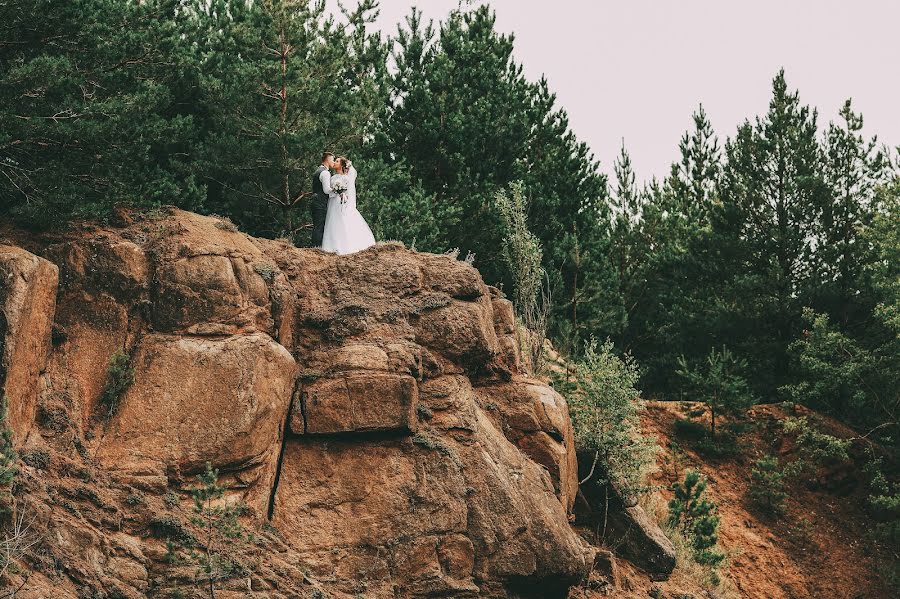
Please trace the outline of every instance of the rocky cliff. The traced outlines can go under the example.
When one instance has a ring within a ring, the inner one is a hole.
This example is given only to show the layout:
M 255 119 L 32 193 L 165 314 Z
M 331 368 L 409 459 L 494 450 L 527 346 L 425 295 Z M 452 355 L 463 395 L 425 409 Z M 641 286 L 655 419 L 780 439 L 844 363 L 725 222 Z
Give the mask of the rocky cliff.
M 8 229 L 0 255 L 0 386 L 9 400 L 11 425 L 24 463 L 16 484 L 17 509 L 30 513 L 42 542 L 8 579 L 23 586 L 18 597 L 190 597 L 196 569 L 171 559 L 166 539 L 191 538 L 191 491 L 207 462 L 220 471 L 228 502 L 246 504 L 245 526 L 257 531 L 254 541 L 236 549 L 245 569 L 219 585 L 219 597 L 561 597 L 593 567 L 594 551 L 569 527 L 578 475 L 566 401 L 544 383 L 525 374 L 515 339 L 512 306 L 467 263 L 386 243 L 346 258 L 245 236 L 225 220 L 172 210 L 152 216 L 129 217 L 117 227 L 84 226 L 53 236 L 29 236 Z

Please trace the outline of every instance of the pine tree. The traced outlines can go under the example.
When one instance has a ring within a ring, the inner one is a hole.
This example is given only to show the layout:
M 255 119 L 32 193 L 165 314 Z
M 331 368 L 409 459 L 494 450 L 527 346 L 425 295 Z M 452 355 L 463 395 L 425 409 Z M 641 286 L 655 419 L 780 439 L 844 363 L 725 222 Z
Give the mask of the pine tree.
M 785 490 L 785 481 L 786 473 L 780 466 L 778 459 L 773 456 L 767 456 L 756 461 L 751 470 L 751 484 L 749 490 L 750 498 L 768 512 L 774 514 L 780 513 L 783 509 L 787 494 Z
M 688 538 L 696 561 L 702 564 L 714 566 L 721 562 L 725 556 L 716 549 L 719 518 L 716 514 L 717 506 L 704 496 L 707 484 L 705 479 L 697 471 L 687 471 L 683 482 L 675 482 L 672 487 L 673 497 L 669 502 L 669 526 L 679 530 Z
M 716 417 L 723 415 L 742 415 L 753 402 L 753 397 L 749 390 L 747 382 L 740 374 L 746 367 L 746 361 L 735 357 L 724 344 L 720 350 L 714 347 L 711 349 L 703 366 L 695 368 L 690 365 L 684 357 L 679 358 L 678 363 L 679 367 L 678 374 L 684 378 L 692 391 L 696 394 L 695 398 L 709 405 L 711 415 L 710 434 L 714 439 L 716 435 Z
M 840 112 L 840 123 L 829 123 L 823 146 L 823 172 L 829 195 L 816 231 L 816 278 L 812 287 L 814 306 L 832 316 L 842 330 L 846 331 L 868 318 L 873 306 L 873 298 L 866 276 L 865 266 L 874 258 L 871 245 L 867 243 L 864 233 L 879 210 L 876 192 L 879 186 L 885 184 L 889 173 L 887 155 L 877 145 L 876 139 L 867 140 L 862 136 L 863 118 L 852 110 L 851 101 L 847 100 Z
M 382 101 L 382 79 L 386 49 L 380 38 L 369 30 L 377 3 L 367 0 L 345 16 L 347 24 L 339 25 L 326 12 L 325 3 L 296 0 L 265 0 L 257 3 L 246 0 L 194 0 L 191 6 L 192 36 L 206 121 L 204 131 L 204 170 L 209 186 L 208 209 L 224 211 L 252 233 L 301 237 L 308 219 L 306 200 L 310 197 L 310 165 L 317 164 L 324 149 L 351 154 L 360 148 Z
M 207 589 L 210 599 L 215 599 L 217 583 L 241 571 L 242 566 L 237 560 L 237 549 L 244 543 L 252 539 L 245 533 L 239 519 L 244 510 L 241 506 L 228 504 L 224 498 L 224 488 L 218 484 L 218 472 L 208 462 L 204 472 L 198 476 L 199 486 L 193 491 L 194 511 L 191 522 L 200 529 L 199 542 L 199 552 L 192 551 L 191 556 L 199 565 L 200 580 Z
M 718 188 L 722 170 L 721 153 L 716 136 L 702 104 L 692 116 L 694 127 L 693 131 L 684 133 L 679 143 L 680 161 L 672 165 L 670 175 L 666 182 L 670 189 L 673 212 L 688 221 L 705 227 L 709 221 L 709 212 L 713 202 L 718 199 Z
M 727 299 L 735 323 L 731 343 L 750 360 L 754 381 L 761 392 L 772 393 L 787 377 L 786 347 L 799 329 L 801 307 L 805 301 L 812 272 L 814 236 L 828 193 L 821 176 L 821 157 L 817 139 L 816 112 L 800 103 L 798 92 L 789 92 L 783 70 L 773 80 L 773 93 L 767 114 L 753 123 L 746 122 L 726 145 L 727 161 L 723 176 L 724 213 L 718 231 L 732 247 L 720 266 L 730 272 Z
M 0 141 L 0 211 L 10 211 L 36 225 L 54 224 L 73 216 L 105 216 L 113 203 L 122 202 L 143 206 L 173 203 L 195 207 L 203 196 L 192 177 L 191 156 L 183 150 L 193 135 L 192 118 L 175 107 L 172 89 L 178 86 L 184 68 L 181 31 L 175 17 L 180 3 L 176 0 L 148 0 L 142 3 L 107 0 L 25 0 L 0 3 Z
M 422 20 L 421 13 L 414 10 L 397 33 L 394 57 L 397 67 L 393 77 L 392 108 L 381 132 L 374 137 L 374 150 L 390 165 L 389 156 L 403 161 L 434 204 L 456 206 L 434 238 L 442 237 L 444 249 L 457 246 L 476 255 L 476 262 L 488 282 L 510 287 L 513 279 L 499 258 L 503 228 L 491 206 L 495 191 L 521 180 L 529 209 L 529 227 L 545 247 L 544 262 L 556 300 L 555 334 L 583 338 L 606 323 L 603 303 L 595 301 L 606 293 L 610 281 L 603 254 L 610 246 L 606 231 L 606 182 L 589 150 L 570 131 L 567 114 L 555 106 L 556 100 L 545 81 L 527 82 L 512 54 L 514 38 L 495 31 L 495 16 L 488 6 L 454 11 L 438 28 Z
M 640 307 L 641 298 L 648 282 L 647 275 L 649 264 L 643 218 L 643 196 L 636 186 L 631 160 L 623 141 L 619 155 L 614 163 L 615 189 L 612 194 L 613 212 L 610 233 L 610 261 L 615 271 L 617 280 L 616 295 L 607 301 L 611 304 L 616 303 L 621 312 L 619 328 L 614 332 L 621 333 L 630 324 L 629 320 L 632 312 Z M 626 350 L 631 349 L 626 337 L 619 335 L 620 345 Z
M 718 189 L 722 167 L 722 157 L 715 134 L 702 105 L 693 116 L 694 129 L 683 134 L 679 147 L 682 158 L 671 166 L 670 175 L 660 184 L 653 183 L 645 188 L 638 237 L 633 243 L 643 253 L 636 253 L 642 264 L 636 279 L 641 283 L 629 302 L 628 326 L 620 338 L 623 346 L 633 352 L 644 368 L 642 384 L 647 392 L 660 395 L 672 394 L 678 386 L 673 366 L 681 355 L 694 364 L 706 358 L 703 349 L 720 341 L 718 303 L 721 292 L 721 274 L 718 270 L 718 249 L 712 225 L 713 216 L 720 208 Z

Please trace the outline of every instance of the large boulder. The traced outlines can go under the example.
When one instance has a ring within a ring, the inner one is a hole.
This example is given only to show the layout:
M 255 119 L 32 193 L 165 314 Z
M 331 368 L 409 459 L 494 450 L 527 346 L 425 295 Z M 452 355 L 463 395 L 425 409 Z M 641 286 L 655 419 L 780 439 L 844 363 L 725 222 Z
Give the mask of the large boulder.
M 674 546 L 659 526 L 643 509 L 640 505 L 629 505 L 615 504 L 609 510 L 607 520 L 607 545 L 615 547 L 616 552 L 647 572 L 667 578 L 676 567 L 676 554 Z
M 481 386 L 476 389 L 483 405 L 489 407 L 489 413 L 506 436 L 534 461 L 547 469 L 553 481 L 557 494 L 568 511 L 572 510 L 578 490 L 577 458 L 574 443 L 574 434 L 565 398 L 544 383 L 528 377 L 514 376 L 511 381 Z
M 351 594 L 362 587 L 374 596 L 432 597 L 504 597 L 514 592 L 523 597 L 565 597 L 569 586 L 588 574 L 593 554 L 568 525 L 565 512 L 545 471 L 527 459 L 474 408 L 471 437 L 460 437 L 430 428 L 408 438 L 363 440 L 350 437 L 319 440 L 307 437 L 288 440 L 274 506 L 273 522 L 317 577 L 337 580 L 337 590 Z
M 51 331 L 55 310 L 58 280 L 58 270 L 55 265 L 18 247 L 0 245 L 0 394 L 6 397 L 9 409 L 8 418 L 17 444 L 22 444 L 30 432 L 35 419 L 40 374 L 45 370 L 51 346 Z
M 645 510 L 632 499 L 624 497 L 614 485 L 601 483 L 595 477 L 580 488 L 583 494 L 578 504 L 577 521 L 592 530 L 603 530 L 603 537 L 597 540 L 640 568 L 660 579 L 666 579 L 675 568 L 677 559 L 675 547 L 656 521 L 647 514 Z M 583 476 L 592 468 L 592 459 L 582 459 Z
M 291 431 L 300 434 L 325 434 L 356 431 L 411 431 L 415 429 L 415 402 L 417 395 L 416 381 L 408 376 L 388 374 L 372 374 L 364 371 L 354 375 L 343 375 L 333 378 L 323 378 L 303 387 L 299 401 L 295 404 L 291 420 Z
M 222 338 L 182 337 L 154 334 L 141 339 L 133 360 L 135 382 L 126 392 L 99 445 L 98 459 L 106 468 L 129 476 L 132 480 L 152 482 L 162 477 L 176 481 L 184 476 L 200 472 L 207 463 L 241 479 L 244 499 L 260 514 L 265 512 L 280 448 L 280 441 L 296 374 L 295 360 L 285 349 L 265 334 L 255 333 Z

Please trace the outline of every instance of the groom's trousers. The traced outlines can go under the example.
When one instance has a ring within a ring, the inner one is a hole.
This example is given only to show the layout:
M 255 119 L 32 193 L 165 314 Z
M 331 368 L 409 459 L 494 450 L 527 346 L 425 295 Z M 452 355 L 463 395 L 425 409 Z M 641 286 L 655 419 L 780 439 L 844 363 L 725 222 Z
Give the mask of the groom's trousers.
M 325 223 L 327 214 L 327 198 L 323 198 L 314 196 L 311 202 L 311 213 L 313 226 L 312 237 L 312 242 L 314 247 L 321 247 L 323 240 Z

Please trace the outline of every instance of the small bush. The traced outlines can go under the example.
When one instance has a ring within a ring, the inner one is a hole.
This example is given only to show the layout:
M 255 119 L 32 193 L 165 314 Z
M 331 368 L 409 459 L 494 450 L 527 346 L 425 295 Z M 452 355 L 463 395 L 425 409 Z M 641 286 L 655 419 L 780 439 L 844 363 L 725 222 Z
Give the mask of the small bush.
M 870 475 L 869 492 L 867 500 L 870 515 L 876 522 L 874 531 L 875 537 L 893 546 L 900 546 L 900 482 L 889 480 L 882 470 L 882 459 L 870 455 L 870 460 L 866 467 L 866 472 Z
M 507 191 L 498 191 L 494 197 L 494 205 L 504 228 L 504 242 L 501 253 L 513 284 L 513 304 L 525 330 L 519 336 L 519 342 L 525 349 L 534 373 L 542 369 L 543 348 L 548 326 L 550 307 L 550 296 L 548 287 L 545 283 L 546 274 L 542 265 L 543 253 L 540 241 L 528 228 L 527 201 L 522 183 L 512 183 Z
M 232 222 L 230 218 L 221 216 L 213 215 L 216 219 L 214 226 L 222 230 L 230 232 L 238 232 L 239 230 L 237 226 Z
M 718 520 L 716 504 L 705 498 L 706 481 L 697 471 L 687 471 L 683 483 L 676 482 L 672 487 L 674 497 L 669 503 L 669 525 L 683 533 L 690 541 L 695 561 L 700 564 L 710 566 L 718 565 L 725 557 L 723 553 L 716 550 Z
M 437 436 L 428 432 L 420 432 L 413 436 L 412 441 L 415 444 L 428 449 L 436 451 L 447 457 L 456 464 L 459 468 L 463 468 L 463 464 L 456 451 Z
M 575 384 L 566 395 L 575 434 L 575 441 L 579 451 L 587 452 L 595 456 L 594 464 L 601 467 L 595 471 L 605 473 L 598 481 L 602 484 L 611 483 L 627 499 L 631 499 L 644 490 L 641 484 L 644 470 L 651 463 L 656 440 L 640 433 L 639 413 L 642 407 L 638 391 L 635 386 L 639 377 L 638 368 L 630 356 L 621 358 L 616 355 L 611 340 L 599 345 L 593 339 L 586 347 L 583 359 L 574 366 Z
M 674 432 L 677 437 L 696 441 L 705 438 L 707 433 L 705 426 L 698 422 L 687 419 L 677 419 L 674 423 Z
M 154 537 L 162 539 L 170 539 L 177 543 L 183 547 L 193 547 L 197 541 L 195 537 L 187 528 L 182 521 L 175 517 L 167 515 L 160 518 L 156 518 L 149 523 L 149 530 Z
M 0 516 L 5 516 L 11 512 L 13 499 L 12 494 L 12 484 L 18 472 L 17 462 L 18 458 L 13 442 L 13 433 L 8 424 L 8 403 L 5 396 L 0 396 Z
M 704 363 L 695 367 L 689 364 L 683 355 L 678 360 L 679 368 L 677 373 L 685 379 L 691 391 L 696 394 L 699 400 L 704 402 L 709 406 L 711 414 L 710 433 L 712 437 L 716 437 L 716 420 L 719 415 L 741 416 L 755 402 L 747 382 L 740 374 L 746 367 L 746 361 L 735 357 L 727 347 L 723 346 L 720 350 L 716 348 L 711 349 Z
M 780 514 L 783 510 L 787 494 L 785 490 L 785 480 L 787 473 L 781 467 L 777 458 L 773 456 L 767 456 L 756 461 L 751 470 L 751 482 L 749 490 L 749 495 L 753 502 L 766 511 L 772 514 Z
M 714 437 L 707 435 L 695 443 L 695 449 L 699 452 L 708 457 L 715 458 L 725 458 L 737 456 L 741 453 L 741 448 L 738 437 L 732 430 L 720 430 L 719 433 Z
M 108 367 L 105 385 L 100 400 L 101 405 L 105 408 L 105 419 L 109 420 L 118 410 L 123 395 L 134 382 L 134 371 L 130 364 L 131 359 L 129 355 L 123 351 L 118 351 L 111 357 Z
M 20 459 L 27 465 L 40 470 L 45 470 L 49 467 L 50 461 L 50 455 L 47 451 L 40 449 L 31 449 L 23 451 Z
M 270 284 L 273 282 L 276 275 L 276 270 L 274 266 L 270 264 L 266 263 L 258 263 L 253 265 L 254 270 L 265 282 Z
M 135 506 L 143 504 L 145 501 L 145 496 L 143 492 L 139 491 L 135 491 L 127 496 L 125 500 L 125 503 L 131 506 Z
M 802 458 L 811 464 L 822 465 L 829 463 L 844 462 L 849 460 L 848 450 L 852 442 L 822 432 L 809 423 L 807 416 L 799 418 L 787 418 L 782 422 L 783 429 L 786 434 L 795 436 L 797 446 Z
M 238 520 L 245 510 L 242 506 L 223 503 L 225 489 L 218 484 L 218 472 L 207 462 L 205 471 L 197 477 L 201 485 L 193 491 L 194 505 L 194 515 L 190 521 L 201 530 L 198 540 L 198 551 L 191 552 L 191 557 L 198 565 L 198 578 L 210 592 L 210 596 L 215 597 L 215 583 L 245 571 L 237 558 L 237 551 L 240 545 L 251 540 Z

